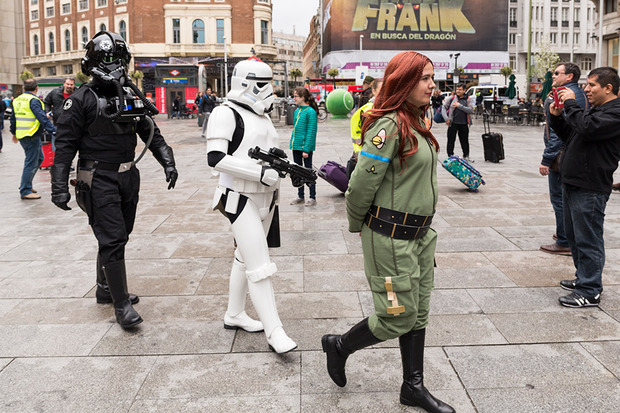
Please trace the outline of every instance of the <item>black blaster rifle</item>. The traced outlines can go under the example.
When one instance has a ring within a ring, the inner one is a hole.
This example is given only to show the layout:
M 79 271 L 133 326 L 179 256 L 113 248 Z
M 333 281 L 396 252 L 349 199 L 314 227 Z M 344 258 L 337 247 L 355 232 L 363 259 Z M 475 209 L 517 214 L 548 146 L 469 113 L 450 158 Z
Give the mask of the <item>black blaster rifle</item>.
M 265 151 L 257 146 L 254 148 L 249 149 L 248 154 L 250 158 L 264 161 L 272 168 L 277 171 L 280 177 L 283 178 L 288 174 L 290 176 L 293 187 L 300 187 L 306 184 L 316 184 L 317 176 L 316 172 L 312 169 L 304 167 L 289 161 L 286 154 L 282 149 L 274 147 L 269 149 L 269 151 Z

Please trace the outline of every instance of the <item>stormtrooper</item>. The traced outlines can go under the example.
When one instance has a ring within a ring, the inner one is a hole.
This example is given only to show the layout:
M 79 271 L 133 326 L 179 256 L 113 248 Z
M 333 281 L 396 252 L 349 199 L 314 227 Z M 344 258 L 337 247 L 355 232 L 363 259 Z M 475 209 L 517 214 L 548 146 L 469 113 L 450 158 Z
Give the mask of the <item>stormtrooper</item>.
M 219 182 L 213 201 L 213 209 L 219 210 L 230 220 L 236 244 L 236 248 L 229 283 L 229 302 L 224 318 L 224 327 L 230 329 L 242 329 L 248 332 L 264 331 L 270 348 L 277 353 L 284 353 L 294 350 L 298 345 L 285 333 L 277 311 L 271 277 L 277 270 L 276 265 L 270 259 L 268 246 L 279 246 L 279 233 L 277 214 L 278 191 L 280 180 L 278 172 L 262 162 L 249 158 L 248 151 L 257 146 L 263 149 L 277 147 L 279 141 L 277 133 L 267 113 L 271 110 L 274 99 L 272 84 L 272 69 L 266 64 L 254 57 L 236 64 L 231 79 L 231 89 L 227 95 L 228 102 L 214 109 L 209 120 L 206 133 L 208 163 L 219 176 Z M 261 321 L 250 318 L 245 311 L 245 304 L 247 291 Z
M 113 303 L 116 319 L 122 328 L 131 328 L 144 321 L 133 307 L 140 300 L 136 295 L 128 293 L 125 263 L 125 248 L 134 224 L 139 195 L 140 177 L 136 164 L 148 148 L 163 167 L 169 189 L 174 188 L 178 176 L 172 149 L 168 146 L 151 116 L 158 113 L 157 109 L 127 77 L 127 68 L 132 56 L 123 38 L 118 34 L 102 31 L 94 36 L 86 46 L 86 52 L 81 64 L 83 73 L 92 76 L 92 81 L 83 85 L 65 100 L 57 124 L 56 155 L 51 171 L 52 203 L 64 210 L 70 210 L 69 176 L 71 163 L 77 152 L 79 156 L 75 192 L 77 204 L 88 216 L 89 223 L 98 242 L 96 300 L 100 304 Z M 146 144 L 141 156 L 134 160 L 138 135 Z

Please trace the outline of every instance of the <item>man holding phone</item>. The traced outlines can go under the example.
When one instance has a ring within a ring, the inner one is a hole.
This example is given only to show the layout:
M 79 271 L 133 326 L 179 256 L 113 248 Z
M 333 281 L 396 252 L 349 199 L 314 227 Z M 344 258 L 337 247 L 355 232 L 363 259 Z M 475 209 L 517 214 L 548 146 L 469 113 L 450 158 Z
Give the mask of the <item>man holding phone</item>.
M 618 96 L 620 81 L 617 70 L 610 67 L 601 67 L 590 71 L 585 90 L 591 109 L 585 110 L 577 104 L 573 90 L 569 88 L 557 91 L 564 108 L 557 108 L 553 102 L 550 106 L 550 125 L 565 145 L 560 167 L 562 173 L 564 220 L 566 235 L 576 269 L 576 279 L 560 281 L 561 287 L 572 292 L 568 295 L 558 298 L 561 305 L 568 307 L 581 307 L 598 306 L 602 289 L 602 274 L 605 258 L 603 234 L 605 207 L 612 189 L 613 175 L 620 160 L 620 103 Z
M 548 180 L 550 200 L 555 213 L 556 231 L 554 236 L 555 242 L 540 247 L 541 251 L 552 254 L 570 255 L 571 253 L 565 233 L 563 212 L 561 175 L 559 169 L 560 160 L 564 145 L 549 124 L 549 107 L 557 93 L 559 88 L 567 88 L 573 91 L 577 104 L 582 108 L 587 109 L 587 100 L 584 92 L 577 83 L 581 75 L 580 67 L 570 62 L 559 63 L 552 75 L 553 92 L 548 96 L 544 103 L 545 115 L 546 119 L 544 133 L 544 140 L 545 146 L 539 171 L 542 176 L 548 176 Z

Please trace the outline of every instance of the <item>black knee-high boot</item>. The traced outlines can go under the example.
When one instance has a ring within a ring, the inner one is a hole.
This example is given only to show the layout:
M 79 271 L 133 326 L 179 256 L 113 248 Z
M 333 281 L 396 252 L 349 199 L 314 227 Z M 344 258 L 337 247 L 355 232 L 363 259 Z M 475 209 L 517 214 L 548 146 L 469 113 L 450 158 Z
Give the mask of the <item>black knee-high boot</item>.
M 96 268 L 97 280 L 96 299 L 97 303 L 102 304 L 109 304 L 113 302 L 109 289 L 101 263 L 101 259 L 99 253 L 97 256 Z M 132 305 L 139 303 L 139 296 L 129 293 L 129 297 Z
M 333 381 L 340 387 L 344 387 L 347 381 L 345 373 L 345 366 L 348 356 L 358 350 L 381 342 L 382 340 L 377 339 L 370 330 L 368 324 L 368 317 L 351 328 L 349 331 L 342 335 L 324 335 L 322 338 L 322 347 L 327 356 L 327 366 L 328 372 Z
M 425 329 L 411 331 L 399 337 L 399 341 L 403 367 L 403 377 L 404 381 L 401 387 L 400 400 L 401 404 L 420 407 L 431 413 L 454 413 L 455 411 L 452 407 L 434 397 L 425 387 L 423 383 L 423 370 L 425 339 Z
M 124 260 L 120 260 L 105 265 L 103 268 L 108 284 L 114 307 L 116 320 L 122 328 L 130 328 L 139 324 L 143 321 L 139 314 L 133 309 L 127 289 L 127 282 L 125 264 Z

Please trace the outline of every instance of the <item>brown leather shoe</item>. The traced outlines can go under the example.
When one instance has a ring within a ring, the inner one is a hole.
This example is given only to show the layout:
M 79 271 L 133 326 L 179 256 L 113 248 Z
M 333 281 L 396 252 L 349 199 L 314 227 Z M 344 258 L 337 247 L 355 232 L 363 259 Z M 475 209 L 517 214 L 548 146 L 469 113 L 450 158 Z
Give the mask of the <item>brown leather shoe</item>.
M 551 244 L 547 245 L 542 245 L 540 248 L 541 251 L 551 254 L 561 255 L 565 255 L 569 256 L 571 255 L 571 251 L 569 247 L 564 247 L 560 246 L 556 243 Z
M 620 191 L 620 183 L 614 183 L 612 186 L 612 190 Z
M 27 200 L 40 199 L 41 197 L 40 195 L 33 193 L 31 193 L 21 197 L 22 200 Z

